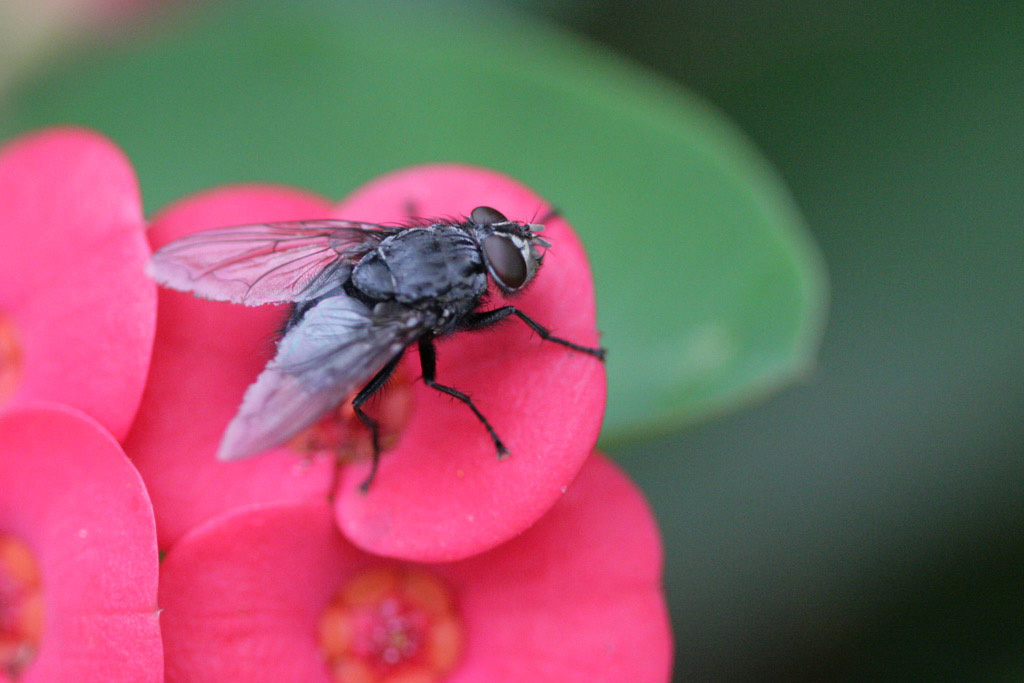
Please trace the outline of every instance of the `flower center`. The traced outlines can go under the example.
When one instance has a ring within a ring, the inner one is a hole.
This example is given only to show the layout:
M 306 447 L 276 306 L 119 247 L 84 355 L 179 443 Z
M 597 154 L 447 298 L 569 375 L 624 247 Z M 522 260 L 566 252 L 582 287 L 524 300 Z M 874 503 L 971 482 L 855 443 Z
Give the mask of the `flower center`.
M 21 377 L 22 363 L 21 347 L 19 342 L 16 328 L 10 317 L 0 313 L 0 404 L 4 403 L 14 392 L 18 385 Z
M 368 460 L 373 456 L 372 439 L 369 429 L 359 420 L 352 406 L 352 396 L 348 396 L 332 411 L 293 438 L 289 443 L 292 449 L 300 453 L 311 456 L 323 452 L 333 453 L 340 461 L 351 461 Z M 386 451 L 395 445 L 411 416 L 413 404 L 412 373 L 401 364 L 388 381 L 387 386 L 372 398 L 362 409 L 379 423 L 379 435 L 381 451 Z
M 22 674 L 35 656 L 41 636 L 44 612 L 40 577 L 34 555 L 26 544 L 16 537 L 0 532 L 0 672 L 15 680 Z
M 319 625 L 320 644 L 336 683 L 429 683 L 440 680 L 453 669 L 461 653 L 463 641 L 462 626 L 451 590 L 435 576 L 420 569 L 386 566 L 365 570 L 348 581 L 338 592 L 322 613 Z

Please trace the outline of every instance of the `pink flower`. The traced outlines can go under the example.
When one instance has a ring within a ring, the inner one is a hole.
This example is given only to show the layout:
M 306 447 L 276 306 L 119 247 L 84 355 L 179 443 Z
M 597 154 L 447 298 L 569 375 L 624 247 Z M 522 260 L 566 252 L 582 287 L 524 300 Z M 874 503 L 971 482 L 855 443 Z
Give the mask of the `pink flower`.
M 146 482 L 154 507 L 161 547 L 166 548 L 195 525 L 235 507 L 272 500 L 325 500 L 331 480 L 331 464 L 327 459 L 311 462 L 284 447 L 249 460 L 227 463 L 216 460 L 216 450 L 226 425 L 237 409 L 246 387 L 252 382 L 273 353 L 272 337 L 283 321 L 284 310 L 270 306 L 251 308 L 202 300 L 188 294 L 160 288 L 157 327 L 150 373 L 139 414 L 124 447 Z M 194 196 L 154 217 L 148 233 L 155 247 L 195 231 L 255 221 L 275 221 L 322 216 L 330 213 L 330 204 L 314 196 L 290 189 L 256 186 L 220 189 Z
M 114 439 L 93 420 L 70 408 L 39 405 L 13 408 L 0 415 L 0 583 L 0 681 L 5 674 L 21 683 L 63 681 L 117 683 L 162 680 L 162 650 L 156 601 L 158 561 L 153 513 L 141 480 Z
M 234 511 L 192 531 L 171 550 L 162 567 L 160 598 L 163 612 L 167 682 L 374 681 L 552 681 L 655 682 L 669 679 L 671 643 L 660 579 L 662 557 L 656 526 L 640 493 L 609 461 L 595 455 L 549 513 L 519 537 L 476 557 L 447 564 L 419 565 L 389 560 L 362 552 L 339 535 L 323 503 L 272 504 Z
M 137 410 L 148 366 L 155 325 L 156 288 L 142 270 L 149 254 L 136 179 L 126 157 L 108 141 L 86 130 L 56 129 L 22 137 L 0 150 L 0 329 L 0 406 L 17 406 L 33 400 L 57 401 L 80 409 L 97 420 L 117 438 L 124 437 Z
M 346 465 L 335 493 L 337 521 L 345 534 L 360 547 L 378 554 L 424 561 L 456 560 L 481 552 L 520 533 L 548 510 L 580 468 L 596 441 L 606 399 L 604 366 L 594 358 L 542 340 L 516 320 L 490 331 L 456 335 L 439 343 L 438 381 L 470 394 L 512 453 L 500 462 L 486 432 L 466 406 L 418 382 L 419 362 L 407 358 L 391 392 L 375 411 L 385 424 L 387 449 L 373 487 L 365 495 L 358 490 L 369 464 Z M 224 429 L 273 348 L 259 343 L 281 325 L 283 312 L 267 307 L 252 309 L 198 300 L 186 294 L 162 291 L 152 372 L 140 416 L 126 445 L 152 492 L 163 546 L 171 543 L 192 526 L 239 505 L 279 500 L 324 500 L 330 478 L 328 458 L 305 462 L 295 457 L 294 449 L 313 451 L 324 445 L 342 446 L 346 453 L 366 453 L 342 412 L 292 445 L 241 463 L 218 463 L 214 457 Z M 290 190 L 261 187 L 220 189 L 184 200 L 155 219 L 150 232 L 155 247 L 194 231 L 243 223 L 336 216 L 380 223 L 408 220 L 409 214 L 431 217 L 467 214 L 477 205 L 490 205 L 509 216 L 526 221 L 547 213 L 547 204 L 525 187 L 495 172 L 460 166 L 425 166 L 394 173 L 370 183 L 333 210 L 319 199 Z M 597 346 L 592 282 L 582 247 L 563 219 L 552 218 L 544 235 L 554 244 L 534 282 L 515 304 L 559 335 L 582 345 Z M 501 297 L 493 296 L 491 306 L 500 306 Z

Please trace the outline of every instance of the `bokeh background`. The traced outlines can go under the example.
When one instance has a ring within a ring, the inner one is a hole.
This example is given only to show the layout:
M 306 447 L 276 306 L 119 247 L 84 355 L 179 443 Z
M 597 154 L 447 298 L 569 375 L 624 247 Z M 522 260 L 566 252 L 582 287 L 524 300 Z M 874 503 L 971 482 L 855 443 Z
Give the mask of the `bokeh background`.
M 633 0 L 490 3 L 203 3 L 165 6 L 67 0 L 59 3 L 8 2 L 0 14 L 0 134 L 4 138 L 40 125 L 74 122 L 97 127 L 124 147 L 137 166 L 148 211 L 184 194 L 221 182 L 264 180 L 293 183 L 336 196 L 389 167 L 443 159 L 487 164 L 519 176 L 561 205 L 592 251 L 610 360 L 611 404 L 603 444 L 647 492 L 663 531 L 678 680 L 1017 680 L 1024 676 L 1024 33 L 1024 5 L 1013 3 L 716 2 Z

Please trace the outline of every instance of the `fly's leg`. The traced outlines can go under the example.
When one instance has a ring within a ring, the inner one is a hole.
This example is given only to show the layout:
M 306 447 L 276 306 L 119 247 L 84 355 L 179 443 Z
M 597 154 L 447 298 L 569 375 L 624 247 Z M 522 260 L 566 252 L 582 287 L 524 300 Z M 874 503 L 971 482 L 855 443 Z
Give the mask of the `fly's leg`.
M 428 225 L 431 221 L 424 218 L 419 209 L 419 204 L 415 199 L 407 198 L 403 205 L 403 210 L 410 224 L 415 225 Z
M 558 217 L 562 214 L 559 209 L 554 207 L 549 207 L 548 211 L 538 220 L 538 224 L 545 225 L 553 218 Z
M 497 435 L 495 431 L 484 416 L 474 404 L 469 396 L 451 387 L 440 384 L 435 381 L 436 371 L 436 351 L 432 336 L 425 336 L 419 340 L 419 350 L 424 384 L 430 387 L 453 397 L 466 404 L 473 412 L 487 430 L 496 448 L 499 458 L 505 457 L 509 452 Z
M 480 330 L 495 324 L 511 315 L 515 315 L 519 318 L 540 336 L 543 340 L 553 342 L 574 350 L 594 356 L 603 361 L 607 351 L 600 347 L 595 348 L 581 346 L 551 334 L 549 330 L 525 314 L 514 306 L 509 305 L 489 311 L 473 313 L 465 317 L 459 328 L 463 330 Z
M 352 406 L 355 413 L 364 426 L 368 428 L 371 434 L 372 449 L 373 451 L 371 469 L 369 474 L 359 487 L 362 493 L 366 493 L 375 477 L 378 468 L 380 455 L 379 434 L 379 423 L 362 410 L 362 406 L 383 387 L 401 360 L 401 353 L 385 365 L 359 392 L 352 401 Z

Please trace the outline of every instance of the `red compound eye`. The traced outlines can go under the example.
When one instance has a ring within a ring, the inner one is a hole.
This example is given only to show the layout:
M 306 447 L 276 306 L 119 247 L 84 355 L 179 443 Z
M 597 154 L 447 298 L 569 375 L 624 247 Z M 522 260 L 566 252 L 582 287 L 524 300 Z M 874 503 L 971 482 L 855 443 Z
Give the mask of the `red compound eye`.
M 528 271 L 527 265 L 522 252 L 510 238 L 499 234 L 492 234 L 483 241 L 482 246 L 494 276 L 504 288 L 513 290 L 522 287 L 526 282 Z
M 472 222 L 478 225 L 484 225 L 507 222 L 508 219 L 502 214 L 493 208 L 486 206 L 478 206 L 471 213 L 470 218 Z

